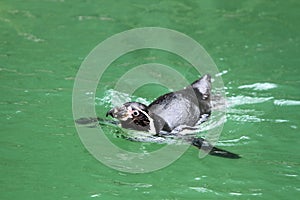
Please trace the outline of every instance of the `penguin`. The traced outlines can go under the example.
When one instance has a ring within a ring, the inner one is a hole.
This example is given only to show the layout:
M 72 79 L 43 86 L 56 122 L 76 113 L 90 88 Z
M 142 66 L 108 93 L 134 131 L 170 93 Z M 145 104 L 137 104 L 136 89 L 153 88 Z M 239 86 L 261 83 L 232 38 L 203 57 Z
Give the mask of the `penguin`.
M 122 128 L 147 132 L 155 136 L 162 137 L 171 134 L 175 135 L 186 129 L 195 129 L 195 126 L 205 122 L 211 114 L 211 76 L 207 74 L 183 89 L 165 94 L 159 97 L 147 106 L 147 105 L 137 102 L 127 102 L 120 106 L 113 108 L 106 113 L 106 117 L 110 116 L 118 120 Z M 188 137 L 187 142 L 196 147 L 207 152 L 211 155 L 227 158 L 236 159 L 241 157 L 236 154 L 213 146 L 203 138 L 195 137 Z

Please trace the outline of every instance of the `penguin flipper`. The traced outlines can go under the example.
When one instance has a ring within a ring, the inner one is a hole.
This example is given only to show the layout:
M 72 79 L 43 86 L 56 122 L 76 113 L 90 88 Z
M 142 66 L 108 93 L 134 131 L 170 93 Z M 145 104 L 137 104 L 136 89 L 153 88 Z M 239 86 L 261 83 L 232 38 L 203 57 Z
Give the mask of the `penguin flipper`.
M 233 159 L 237 159 L 241 158 L 238 154 L 232 153 L 228 151 L 212 146 L 211 144 L 204 139 L 202 138 L 193 138 L 191 142 L 193 146 L 194 146 L 206 152 L 211 155 L 226 158 Z

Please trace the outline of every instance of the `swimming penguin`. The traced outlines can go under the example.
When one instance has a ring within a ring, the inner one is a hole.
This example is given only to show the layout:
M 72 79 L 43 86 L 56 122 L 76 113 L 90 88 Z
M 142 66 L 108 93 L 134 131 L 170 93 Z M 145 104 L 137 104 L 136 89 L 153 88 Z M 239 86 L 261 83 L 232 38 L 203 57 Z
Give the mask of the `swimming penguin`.
M 186 129 L 193 129 L 195 125 L 198 125 L 206 121 L 209 117 L 211 113 L 211 76 L 207 74 L 194 82 L 189 86 L 181 90 L 165 94 L 159 97 L 147 106 L 141 103 L 135 102 L 128 102 L 119 107 L 115 107 L 108 111 L 106 115 L 118 119 L 122 128 L 148 132 L 156 136 L 165 136 L 163 135 L 178 133 Z M 213 146 L 203 138 L 192 137 L 188 139 L 188 142 L 202 150 L 206 151 L 212 155 L 228 158 L 240 158 L 239 155 L 223 150 Z

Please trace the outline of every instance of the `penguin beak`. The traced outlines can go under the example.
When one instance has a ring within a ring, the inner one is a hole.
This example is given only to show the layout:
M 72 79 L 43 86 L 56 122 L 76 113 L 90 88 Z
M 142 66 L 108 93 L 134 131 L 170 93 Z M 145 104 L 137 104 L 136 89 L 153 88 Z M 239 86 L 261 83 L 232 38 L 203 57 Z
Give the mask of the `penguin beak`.
M 115 117 L 113 116 L 114 110 L 115 109 L 113 109 L 109 110 L 106 114 L 106 116 L 107 118 L 110 114 L 111 117 Z

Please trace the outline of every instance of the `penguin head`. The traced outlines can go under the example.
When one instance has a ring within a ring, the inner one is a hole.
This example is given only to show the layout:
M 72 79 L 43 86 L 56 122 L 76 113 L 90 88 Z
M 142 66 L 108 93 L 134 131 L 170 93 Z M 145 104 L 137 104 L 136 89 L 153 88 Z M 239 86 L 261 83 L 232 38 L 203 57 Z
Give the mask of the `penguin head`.
M 106 116 L 110 115 L 111 116 L 119 120 L 124 128 L 130 128 L 135 129 L 138 127 L 143 128 L 141 129 L 148 127 L 151 119 L 148 113 L 148 107 L 145 105 L 141 103 L 135 102 L 128 102 L 119 107 L 115 107 L 106 113 Z

